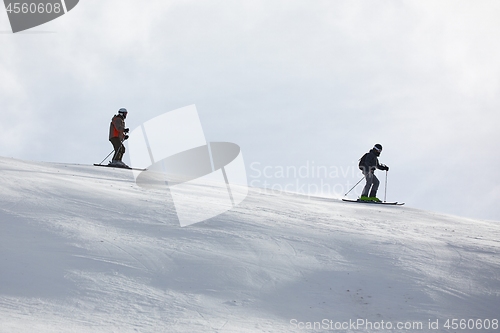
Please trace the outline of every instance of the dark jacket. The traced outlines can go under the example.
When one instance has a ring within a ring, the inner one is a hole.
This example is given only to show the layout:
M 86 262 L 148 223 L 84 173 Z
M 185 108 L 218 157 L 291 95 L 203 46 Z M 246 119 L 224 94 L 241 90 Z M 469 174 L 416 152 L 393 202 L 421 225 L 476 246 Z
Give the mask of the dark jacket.
M 124 118 L 119 115 L 115 115 L 112 119 L 110 126 L 109 137 L 110 141 L 113 137 L 118 137 L 122 142 L 124 138 L 125 123 Z
M 382 170 L 386 170 L 387 167 L 383 164 L 380 164 L 378 160 L 379 153 L 374 149 L 372 149 L 367 153 L 360 159 L 359 168 L 365 173 L 370 172 L 374 172 L 376 168 L 377 169 Z

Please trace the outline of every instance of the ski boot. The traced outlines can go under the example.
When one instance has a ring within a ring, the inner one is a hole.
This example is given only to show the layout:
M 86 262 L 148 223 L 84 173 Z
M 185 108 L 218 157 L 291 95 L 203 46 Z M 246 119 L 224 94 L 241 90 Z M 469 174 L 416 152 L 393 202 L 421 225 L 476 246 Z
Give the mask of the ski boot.
M 377 202 L 381 202 L 381 200 L 375 197 L 361 196 L 359 199 L 359 200 L 364 201 L 370 201 Z
M 113 167 L 124 168 L 130 168 L 130 167 L 120 160 L 114 160 L 110 162 L 109 163 L 108 165 Z

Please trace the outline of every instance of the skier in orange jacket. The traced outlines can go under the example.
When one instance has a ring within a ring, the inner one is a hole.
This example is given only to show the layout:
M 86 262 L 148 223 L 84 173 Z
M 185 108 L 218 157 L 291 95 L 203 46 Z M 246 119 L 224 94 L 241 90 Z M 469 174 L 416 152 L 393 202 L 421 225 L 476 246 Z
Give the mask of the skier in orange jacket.
M 117 167 L 124 167 L 129 168 L 126 164 L 122 162 L 122 157 L 125 152 L 125 148 L 123 144 L 123 141 L 127 140 L 129 136 L 125 133 L 129 133 L 129 128 L 125 128 L 125 120 L 128 112 L 125 108 L 121 108 L 118 112 L 118 114 L 113 117 L 110 124 L 109 136 L 109 140 L 113 146 L 115 151 L 114 155 L 111 162 L 108 164 Z

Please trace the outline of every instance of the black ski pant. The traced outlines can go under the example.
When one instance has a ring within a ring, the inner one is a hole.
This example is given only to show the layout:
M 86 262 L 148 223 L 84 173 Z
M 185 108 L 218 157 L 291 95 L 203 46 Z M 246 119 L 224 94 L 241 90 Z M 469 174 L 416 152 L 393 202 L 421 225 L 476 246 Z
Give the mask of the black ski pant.
M 125 153 L 125 148 L 121 141 L 118 137 L 114 137 L 109 140 L 112 144 L 115 151 L 114 155 L 112 159 L 114 161 L 116 160 L 121 161 L 124 153 Z
M 376 197 L 380 182 L 373 172 L 366 172 L 368 173 L 363 172 L 364 175 L 366 180 L 366 184 L 362 192 L 362 196 Z

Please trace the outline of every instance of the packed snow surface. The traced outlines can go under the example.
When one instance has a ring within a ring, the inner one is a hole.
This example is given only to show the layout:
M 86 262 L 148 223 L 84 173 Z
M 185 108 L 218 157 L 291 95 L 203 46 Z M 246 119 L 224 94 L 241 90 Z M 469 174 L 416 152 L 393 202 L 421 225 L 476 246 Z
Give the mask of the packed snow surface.
M 494 324 L 500 317 L 500 222 L 474 220 L 411 209 L 411 202 L 402 207 L 349 203 L 331 199 L 268 193 L 259 189 L 250 189 L 248 197 L 233 210 L 203 222 L 181 229 L 167 188 L 147 190 L 137 186 L 130 171 L 89 166 L 39 163 L 0 158 L 0 332 L 387 332 L 435 332 L 500 331 Z M 451 319 L 466 320 L 470 328 L 453 329 Z M 479 322 L 490 326 L 489 330 L 477 328 Z

